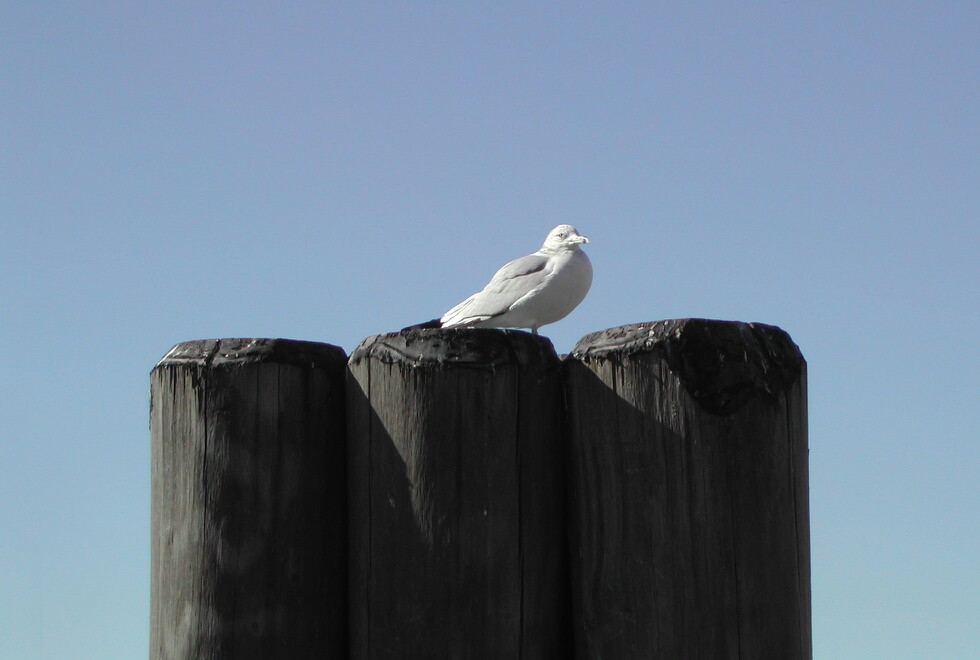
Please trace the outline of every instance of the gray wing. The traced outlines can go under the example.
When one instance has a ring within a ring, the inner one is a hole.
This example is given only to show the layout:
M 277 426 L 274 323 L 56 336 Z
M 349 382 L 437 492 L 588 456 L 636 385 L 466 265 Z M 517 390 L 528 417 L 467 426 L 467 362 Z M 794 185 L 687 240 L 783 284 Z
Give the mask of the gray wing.
M 552 269 L 548 256 L 535 253 L 513 260 L 500 268 L 483 290 L 471 296 L 448 311 L 440 318 L 443 326 L 465 325 L 489 319 L 507 312 L 514 303 L 543 284 L 551 273 Z

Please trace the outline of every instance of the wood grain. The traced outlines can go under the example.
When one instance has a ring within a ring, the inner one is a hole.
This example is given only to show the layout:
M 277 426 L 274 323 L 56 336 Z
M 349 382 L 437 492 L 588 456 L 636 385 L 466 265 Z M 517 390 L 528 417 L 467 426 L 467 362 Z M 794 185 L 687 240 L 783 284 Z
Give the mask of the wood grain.
M 152 513 L 151 658 L 202 658 L 343 657 L 346 653 L 346 509 L 344 376 L 346 357 L 342 350 L 331 345 L 275 339 L 224 339 L 187 342 L 174 347 L 151 372 Z
M 811 658 L 806 399 L 806 362 L 785 331 L 766 325 L 687 319 L 614 328 L 582 338 L 564 365 L 568 416 L 571 559 L 576 658 Z
M 368 338 L 351 355 L 348 384 L 350 509 L 351 513 L 351 658 L 568 658 L 569 601 L 565 535 L 560 364 L 549 341 L 526 333 L 494 330 L 412 330 Z

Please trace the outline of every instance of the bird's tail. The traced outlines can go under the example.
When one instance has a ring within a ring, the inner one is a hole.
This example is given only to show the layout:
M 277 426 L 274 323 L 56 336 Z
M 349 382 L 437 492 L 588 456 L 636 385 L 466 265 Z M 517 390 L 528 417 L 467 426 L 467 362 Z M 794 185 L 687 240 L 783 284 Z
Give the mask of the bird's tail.
M 432 320 L 402 328 L 402 331 L 405 331 L 417 329 L 438 329 L 443 327 L 442 319 L 432 319 Z

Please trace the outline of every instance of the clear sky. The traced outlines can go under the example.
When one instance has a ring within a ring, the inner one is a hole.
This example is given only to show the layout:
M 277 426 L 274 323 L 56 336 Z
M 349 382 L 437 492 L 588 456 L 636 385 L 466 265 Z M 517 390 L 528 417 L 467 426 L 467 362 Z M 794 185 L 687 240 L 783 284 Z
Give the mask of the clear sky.
M 470 3 L 43 2 L 7 0 L 0 11 L 0 658 L 137 658 L 147 651 L 149 608 L 149 494 L 148 371 L 173 343 L 194 338 L 257 336 L 325 341 L 352 350 L 362 338 L 436 316 L 482 285 L 502 262 L 535 250 L 554 224 L 571 223 L 587 236 L 596 278 L 590 295 L 570 317 L 543 330 L 564 353 L 585 333 L 629 322 L 693 316 L 773 323 L 789 331 L 809 361 L 813 621 L 816 658 L 965 658 L 980 648 L 978 336 L 980 216 L 980 6 L 976 2 Z

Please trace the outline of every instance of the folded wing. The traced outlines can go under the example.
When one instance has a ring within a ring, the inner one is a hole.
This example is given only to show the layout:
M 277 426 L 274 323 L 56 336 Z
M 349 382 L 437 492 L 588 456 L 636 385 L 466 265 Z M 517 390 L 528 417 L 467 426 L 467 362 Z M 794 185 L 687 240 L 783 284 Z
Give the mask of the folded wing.
M 474 294 L 445 313 L 441 318 L 443 327 L 472 325 L 506 313 L 517 301 L 542 286 L 552 272 L 548 255 L 532 254 L 512 261 L 501 267 L 482 291 Z

